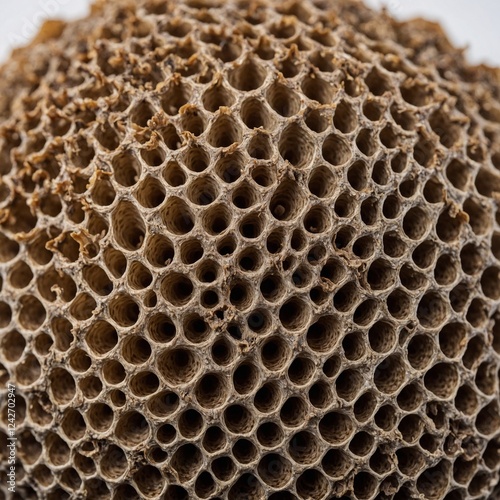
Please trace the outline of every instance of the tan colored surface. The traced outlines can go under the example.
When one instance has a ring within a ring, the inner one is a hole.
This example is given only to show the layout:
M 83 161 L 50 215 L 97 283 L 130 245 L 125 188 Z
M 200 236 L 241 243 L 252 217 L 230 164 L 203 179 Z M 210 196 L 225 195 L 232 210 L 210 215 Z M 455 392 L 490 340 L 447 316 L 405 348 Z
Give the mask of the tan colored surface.
M 2 69 L 0 106 L 0 377 L 17 385 L 19 498 L 129 498 L 326 499 L 491 498 L 499 476 L 500 260 L 500 117 L 498 70 L 468 67 L 436 26 L 421 20 L 400 25 L 353 2 L 214 4 L 190 0 L 183 2 L 100 2 L 89 19 L 70 24 L 49 23 L 32 46 L 19 50 Z M 2 443 L 7 422 L 0 423 Z

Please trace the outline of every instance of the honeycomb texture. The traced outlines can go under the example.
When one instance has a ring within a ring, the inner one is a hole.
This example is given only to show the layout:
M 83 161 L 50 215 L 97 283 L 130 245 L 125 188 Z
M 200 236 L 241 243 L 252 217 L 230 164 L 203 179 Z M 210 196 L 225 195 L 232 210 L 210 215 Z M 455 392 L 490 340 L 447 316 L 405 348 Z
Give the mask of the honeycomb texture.
M 401 24 L 354 1 L 210 3 L 199 0 L 98 2 L 88 18 L 68 25 L 49 22 L 31 46 L 16 52 L 2 70 L 0 93 L 0 343 L 2 489 L 6 486 L 7 380 L 17 385 L 18 489 L 13 498 L 292 500 L 296 499 L 495 499 L 500 467 L 500 132 L 499 75 L 495 69 L 467 67 L 461 52 L 450 45 L 438 27 L 421 20 Z

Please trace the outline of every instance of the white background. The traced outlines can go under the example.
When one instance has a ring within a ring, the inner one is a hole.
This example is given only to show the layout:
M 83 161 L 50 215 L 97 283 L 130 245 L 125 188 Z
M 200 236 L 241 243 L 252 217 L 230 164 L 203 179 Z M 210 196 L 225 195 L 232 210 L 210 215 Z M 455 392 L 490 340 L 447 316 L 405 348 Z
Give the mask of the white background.
M 419 16 L 438 21 L 443 25 L 454 43 L 461 47 L 469 46 L 468 57 L 472 63 L 486 62 L 490 64 L 500 66 L 500 0 L 364 0 L 369 4 L 378 8 L 384 3 L 396 18 L 403 19 Z M 36 33 L 43 19 L 50 18 L 59 18 L 72 19 L 80 17 L 88 13 L 90 0 L 0 0 L 0 62 L 5 60 L 13 47 L 26 44 Z

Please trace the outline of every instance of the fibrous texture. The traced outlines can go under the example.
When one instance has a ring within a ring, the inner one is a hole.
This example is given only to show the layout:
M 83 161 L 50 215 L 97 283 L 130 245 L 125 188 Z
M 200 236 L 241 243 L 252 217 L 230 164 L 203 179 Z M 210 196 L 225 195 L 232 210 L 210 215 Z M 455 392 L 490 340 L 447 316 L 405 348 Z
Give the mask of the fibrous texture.
M 352 1 L 227 3 L 142 1 L 99 3 L 87 19 L 66 26 L 51 22 L 31 47 L 20 51 L 4 66 L 0 86 L 0 372 L 3 396 L 7 381 L 16 385 L 18 454 L 16 498 L 299 499 L 492 499 L 500 468 L 499 370 L 500 366 L 500 115 L 498 73 L 486 68 L 469 68 L 436 26 L 420 21 L 401 25 Z M 7 412 L 3 398 L 0 436 L 7 438 Z M 2 460 L 2 489 L 7 468 Z

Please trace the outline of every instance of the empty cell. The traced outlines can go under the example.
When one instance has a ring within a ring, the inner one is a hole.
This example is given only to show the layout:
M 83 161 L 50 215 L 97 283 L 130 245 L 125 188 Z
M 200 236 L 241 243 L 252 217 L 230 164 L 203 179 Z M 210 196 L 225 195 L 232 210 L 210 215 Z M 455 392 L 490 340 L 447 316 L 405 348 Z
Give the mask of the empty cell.
M 399 216 L 401 208 L 401 203 L 397 195 L 388 195 L 384 201 L 382 208 L 382 212 L 385 218 L 391 220 L 395 219 Z
M 89 425 L 93 429 L 98 432 L 105 432 L 110 429 L 113 423 L 114 417 L 114 413 L 112 409 L 107 405 L 103 403 L 95 403 L 91 405 L 86 413 L 86 419 Z
M 437 235 L 440 240 L 446 243 L 451 243 L 455 241 L 459 238 L 463 221 L 459 218 L 453 215 L 448 211 L 443 211 L 438 218 L 435 229 Z
M 200 261 L 196 267 L 196 274 L 198 279 L 203 283 L 211 283 L 217 280 L 219 276 L 220 272 L 220 267 L 218 263 L 212 260 L 205 259 Z M 199 250 L 199 243 L 195 243 L 191 240 L 187 243 L 189 243 L 189 251 L 194 253 L 189 257 L 191 261 L 202 253 L 204 254 L 204 249 Z M 186 255 L 185 258 L 189 258 Z M 202 255 L 199 258 L 201 259 Z
M 356 283 L 353 281 L 346 284 L 337 291 L 334 296 L 333 301 L 334 306 L 338 311 L 343 312 L 347 312 L 353 309 L 356 305 L 360 298 L 359 290 Z
M 147 330 L 149 335 L 153 341 L 161 343 L 165 343 L 171 341 L 175 337 L 176 333 L 176 329 L 175 325 L 170 317 L 163 313 L 157 313 L 150 318 L 148 323 Z
M 64 414 L 61 426 L 63 431 L 67 438 L 73 441 L 78 441 L 84 437 L 86 432 L 86 424 L 81 414 L 78 410 L 68 409 Z
M 335 383 L 336 391 L 339 397 L 348 401 L 352 401 L 358 393 L 363 383 L 363 377 L 357 370 L 349 369 L 341 373 L 338 377 Z
M 406 374 L 405 364 L 398 354 L 394 355 L 390 355 L 377 365 L 373 377 L 375 385 L 382 393 L 391 394 L 398 390 L 404 382 Z
M 478 192 L 483 196 L 491 198 L 494 192 L 500 192 L 500 177 L 497 172 L 491 172 L 483 167 L 479 169 L 475 179 L 475 185 Z
M 333 121 L 334 126 L 342 133 L 347 134 L 355 130 L 358 124 L 357 114 L 352 103 L 346 100 L 342 100 L 336 105 Z
M 186 174 L 182 168 L 177 162 L 173 161 L 169 161 L 166 166 L 163 170 L 162 174 L 165 181 L 172 187 L 178 187 L 184 185 L 186 181 Z
M 102 367 L 102 374 L 103 378 L 108 384 L 113 385 L 119 385 L 125 380 L 126 374 L 125 370 L 123 366 L 119 361 L 115 360 L 106 360 Z
M 14 362 L 18 360 L 22 355 L 26 345 L 26 342 L 23 336 L 17 331 L 14 330 L 4 335 L 1 342 L 2 352 L 4 356 L 7 361 Z
M 216 204 L 218 205 L 214 205 L 204 212 L 202 220 L 202 223 L 205 230 L 209 235 L 217 235 L 222 233 L 226 231 L 229 226 L 231 222 L 232 216 L 231 212 L 226 205 Z
M 407 317 L 411 313 L 412 309 L 412 299 L 407 293 L 400 289 L 397 289 L 388 296 L 386 300 L 387 304 L 387 308 L 390 315 L 396 319 L 401 320 Z
M 247 309 L 250 305 L 253 299 L 253 295 L 251 287 L 249 283 L 245 281 L 242 281 L 231 284 L 229 288 L 229 300 L 232 305 L 238 309 L 242 310 Z
M 91 375 L 87 377 L 80 379 L 79 383 L 79 387 L 85 398 L 90 399 L 95 399 L 102 393 L 103 385 L 100 378 Z
M 362 129 L 358 133 L 356 139 L 356 145 L 359 151 L 368 157 L 373 156 L 377 152 L 378 148 L 378 142 L 374 136 L 373 132 L 368 129 Z
M 442 459 L 436 466 L 427 469 L 418 477 L 416 485 L 419 492 L 424 495 L 425 498 L 434 499 L 442 498 L 449 486 L 451 465 L 446 459 Z
M 423 238 L 430 228 L 430 222 L 428 216 L 425 211 L 420 208 L 416 207 L 409 209 L 403 219 L 403 230 L 408 237 L 413 240 L 419 240 Z
M 284 367 L 288 360 L 290 354 L 289 349 L 285 342 L 280 337 L 273 337 L 264 343 L 261 349 L 261 358 L 264 366 L 271 371 L 280 371 Z
M 236 472 L 236 466 L 231 458 L 227 456 L 222 456 L 214 460 L 211 465 L 212 470 L 217 479 L 221 481 L 229 481 L 233 477 Z
M 250 91 L 261 87 L 266 77 L 266 72 L 263 67 L 256 62 L 253 58 L 248 57 L 241 64 L 234 66 L 229 73 L 228 78 L 230 85 L 238 90 L 245 91 Z
M 203 307 L 207 309 L 211 309 L 215 307 L 219 302 L 219 297 L 216 291 L 212 290 L 206 290 L 201 294 L 200 303 Z
M 490 362 L 484 362 L 478 367 L 475 379 L 475 383 L 477 388 L 484 394 L 490 396 L 494 394 L 497 387 L 497 376 L 496 374 L 497 368 L 495 364 Z
M 103 320 L 99 320 L 91 325 L 85 335 L 85 341 L 92 352 L 98 355 L 105 355 L 115 347 L 118 342 L 118 336 L 115 328 L 109 323 Z
M 177 410 L 179 406 L 179 398 L 176 393 L 171 391 L 166 390 L 156 394 L 148 399 L 147 406 L 148 410 L 155 416 L 161 418 L 169 416 Z M 169 433 L 170 436 L 170 430 Z
M 108 309 L 111 319 L 120 326 L 129 327 L 133 325 L 138 321 L 140 314 L 140 306 L 127 294 L 123 293 L 114 296 L 110 301 Z
M 467 191 L 468 186 L 470 181 L 470 168 L 461 161 L 457 159 L 451 160 L 446 169 L 446 177 L 455 188 L 461 191 Z
M 485 296 L 491 299 L 496 300 L 500 298 L 500 272 L 499 268 L 495 266 L 491 266 L 484 270 L 481 279 L 481 287 L 483 292 Z
M 336 134 L 331 134 L 325 138 L 322 148 L 322 154 L 324 159 L 333 166 L 340 166 L 346 164 L 351 159 L 352 155 L 351 147 L 350 146 L 346 139 Z
M 254 461 L 258 455 L 257 449 L 253 442 L 245 438 L 237 439 L 232 448 L 232 453 L 235 459 L 240 463 L 245 465 L 250 463 Z
M 239 478 L 231 487 L 227 495 L 228 500 L 239 500 L 245 498 L 256 500 L 265 497 L 264 489 L 259 480 L 251 473 L 244 473 Z
M 325 110 L 321 108 L 315 109 L 309 109 L 304 113 L 305 119 L 305 123 L 308 128 L 314 132 L 318 133 L 322 133 L 329 127 L 330 121 L 330 114 Z
M 304 201 L 298 184 L 294 181 L 286 179 L 277 187 L 270 201 L 269 208 L 271 213 L 276 220 L 289 220 L 295 217 L 303 207 Z
M 400 409 L 404 411 L 413 411 L 418 409 L 422 403 L 423 397 L 423 393 L 420 385 L 416 383 L 411 383 L 413 384 L 409 384 L 401 390 L 397 397 L 397 403 Z
M 274 82 L 269 88 L 267 92 L 266 98 L 272 108 L 280 115 L 286 117 L 296 115 L 300 108 L 300 99 L 294 90 L 280 82 Z
M 247 99 L 241 104 L 240 115 L 243 122 L 248 128 L 252 129 L 261 128 L 269 130 L 272 128 L 273 122 L 269 109 L 264 102 L 257 98 L 253 97 Z
M 118 244 L 123 248 L 130 251 L 138 250 L 143 244 L 146 232 L 146 227 L 140 214 L 132 203 L 127 201 L 121 201 L 114 209 L 111 217 L 114 236 Z
M 362 202 L 360 208 L 360 216 L 362 221 L 365 225 L 370 226 L 374 225 L 377 221 L 379 217 L 379 200 L 375 197 L 369 197 Z
M 347 180 L 350 185 L 353 189 L 357 191 L 361 191 L 367 186 L 368 180 L 368 170 L 366 164 L 363 160 L 358 160 L 352 164 L 349 168 L 347 172 Z
M 115 429 L 115 434 L 118 441 L 126 448 L 133 448 L 145 444 L 149 437 L 150 431 L 149 423 L 142 414 L 136 411 L 130 411 L 123 414 L 122 415 L 117 422 Z
M 314 153 L 313 148 L 313 142 L 309 134 L 296 123 L 287 126 L 282 132 L 278 144 L 278 149 L 283 160 L 287 161 L 296 168 L 303 168 L 311 162 Z
M 215 408 L 221 406 L 226 400 L 229 395 L 229 389 L 226 381 L 221 374 L 215 373 L 209 373 L 202 376 L 195 389 L 195 396 L 200 405 L 204 408 Z
M 448 399 L 455 393 L 459 380 L 459 376 L 456 368 L 454 365 L 447 363 L 438 363 L 428 370 L 424 378 L 424 383 L 426 388 L 439 398 L 444 399 Z
M 280 445 L 284 438 L 284 433 L 280 425 L 273 422 L 265 422 L 260 424 L 257 430 L 256 435 L 258 441 L 263 447 L 272 448 L 276 447 Z
M 203 456 L 199 448 L 195 444 L 188 443 L 180 446 L 173 455 L 170 461 L 171 466 L 175 470 L 180 481 L 184 483 L 194 478 L 203 465 Z
M 206 429 L 202 442 L 202 447 L 209 453 L 215 453 L 220 451 L 224 449 L 227 443 L 227 439 L 225 433 L 220 427 L 216 426 L 212 426 Z
M 325 497 L 328 491 L 329 487 L 328 481 L 320 471 L 316 469 L 307 469 L 299 476 L 296 482 L 296 489 L 300 498 L 305 499 L 310 499 L 319 500 Z
M 308 395 L 309 402 L 316 408 L 324 409 L 330 406 L 334 398 L 332 390 L 329 383 L 319 380 L 309 388 Z
M 446 319 L 448 315 L 448 310 L 446 304 L 446 302 L 441 295 L 436 292 L 429 292 L 423 296 L 418 305 L 417 310 L 417 317 L 421 325 L 425 328 L 434 328 L 440 326 Z
M 460 323 L 451 323 L 443 326 L 439 334 L 439 345 L 441 350 L 446 357 L 451 358 L 457 357 L 464 348 L 466 344 L 466 337 L 467 331 L 464 325 Z
M 171 80 L 171 85 L 165 87 L 165 91 L 161 97 L 161 105 L 163 109 L 167 114 L 172 116 L 178 114 L 180 108 L 190 100 L 191 94 L 189 87 L 182 82 L 179 78 Z
M 182 306 L 188 303 L 192 298 L 194 291 L 194 285 L 189 277 L 180 273 L 173 272 L 166 275 L 161 284 L 162 294 L 166 300 L 175 306 Z
M 160 374 L 166 382 L 174 386 L 180 385 L 188 383 L 196 377 L 201 368 L 201 362 L 198 355 L 188 348 L 178 347 L 172 349 L 168 349 L 161 353 L 157 359 L 157 364 Z
M 202 415 L 197 411 L 193 409 L 188 409 L 181 413 L 180 417 L 179 415 L 177 426 L 179 431 L 182 436 L 188 439 L 192 439 L 198 436 L 202 432 L 204 425 L 204 421 Z
M 147 371 L 137 372 L 130 380 L 129 383 L 129 387 L 131 391 L 135 396 L 140 397 L 145 397 L 149 396 L 157 391 L 160 385 L 160 382 L 157 376 L 153 372 Z
M 304 423 L 307 417 L 308 411 L 308 406 L 305 400 L 298 396 L 290 396 L 284 403 L 281 408 L 279 416 L 281 421 L 285 426 L 290 427 L 297 427 Z
M 34 295 L 23 295 L 19 300 L 19 305 L 18 320 L 20 324 L 24 329 L 32 331 L 37 330 L 45 321 L 47 314 L 46 310 L 42 303 Z M 10 306 L 6 302 L 0 301 L 0 328 L 5 328 L 10 323 L 12 316 L 12 311 Z
M 223 155 L 215 164 L 215 172 L 225 183 L 230 184 L 235 182 L 240 177 L 245 166 L 245 158 L 241 153 L 237 152 L 227 154 Z
M 326 232 L 330 228 L 331 222 L 330 214 L 326 209 L 321 206 L 316 206 L 312 208 L 305 214 L 303 222 L 304 227 L 307 232 L 313 234 L 320 234 Z
M 280 488 L 285 486 L 290 480 L 292 476 L 292 466 L 288 459 L 285 458 L 278 454 L 271 453 L 264 456 L 259 462 L 257 469 L 260 478 L 267 484 L 273 488 Z
M 424 133 L 420 132 L 418 135 L 418 140 L 414 146 L 413 151 L 413 158 L 422 166 L 426 168 L 430 167 L 434 164 L 436 157 L 436 150 L 434 142 L 432 137 L 428 136 L 426 132 Z
M 474 327 L 478 328 L 482 326 L 487 322 L 488 318 L 488 307 L 486 303 L 480 299 L 476 298 L 471 301 L 471 302 L 467 311 L 466 318 L 467 322 Z
M 246 182 L 241 182 L 238 186 L 232 193 L 232 203 L 238 208 L 243 210 L 249 208 L 254 205 L 259 201 L 259 196 L 257 191 L 250 184 Z
M 233 105 L 235 101 L 235 99 L 232 91 L 227 88 L 222 84 L 222 80 L 218 80 L 216 83 L 206 90 L 202 97 L 202 102 L 205 109 L 211 112 L 216 112 L 222 107 L 229 107 Z
M 307 465 L 316 462 L 321 453 L 321 446 L 314 434 L 308 431 L 300 431 L 293 435 L 288 444 L 288 452 L 293 460 L 299 464 Z M 328 474 L 328 471 L 324 471 Z
M 387 148 L 391 149 L 396 148 L 399 142 L 398 135 L 391 124 L 388 124 L 380 131 L 379 136 L 380 142 Z
M 105 478 L 112 481 L 116 481 L 124 475 L 128 468 L 128 463 L 127 458 L 123 450 L 118 446 L 114 445 L 110 445 L 106 450 L 100 461 L 100 471 Z
M 18 261 L 10 270 L 8 279 L 11 286 L 15 288 L 21 289 L 26 287 L 30 283 L 34 276 L 32 271 L 30 267 L 26 263 L 22 261 Z M 0 239 L 0 244 L 8 245 L 7 242 Z M 0 288 L 1 291 L 1 285 Z
M 255 407 L 258 411 L 262 413 L 267 414 L 272 412 L 278 408 L 282 400 L 282 392 L 279 385 L 276 381 L 269 381 L 262 386 L 256 393 L 254 397 L 253 403 Z
M 432 338 L 427 335 L 415 335 L 408 344 L 407 349 L 407 354 L 409 363 L 414 369 L 421 370 L 425 369 L 431 361 L 434 356 L 435 347 Z
M 332 315 L 325 315 L 327 316 L 322 316 L 308 328 L 306 339 L 308 345 L 313 351 L 321 353 L 330 351 L 336 344 L 341 335 L 341 327 L 340 323 L 336 317 Z
M 167 199 L 167 200 L 162 209 L 161 215 L 167 230 L 176 235 L 181 235 L 189 233 L 194 228 L 194 217 L 191 211 L 185 201 L 175 196 Z
M 475 422 L 475 426 L 478 432 L 486 436 L 491 435 L 497 433 L 500 426 L 500 421 L 499 406 L 498 401 L 494 400 L 480 410 L 476 418 Z
M 259 370 L 254 363 L 248 361 L 244 361 L 236 368 L 233 374 L 233 385 L 236 391 L 240 394 L 247 394 L 252 392 L 256 388 L 260 381 L 260 377 Z
M 349 443 L 349 450 L 355 455 L 359 457 L 365 457 L 371 452 L 374 445 L 374 440 L 373 436 L 368 433 L 364 431 L 358 431 L 354 436 Z
M 232 360 L 235 354 L 235 349 L 231 342 L 227 338 L 221 337 L 214 342 L 211 349 L 211 355 L 213 360 L 217 365 L 221 366 L 225 366 L 229 364 Z
M 375 411 L 377 404 L 377 397 L 373 391 L 367 391 L 358 398 L 354 404 L 353 409 L 355 418 L 358 422 L 363 423 L 369 420 Z
M 303 79 L 301 83 L 301 87 L 303 92 L 308 98 L 312 100 L 317 101 L 321 104 L 331 104 L 334 89 L 331 84 L 324 80 L 316 74 L 311 73 Z
M 291 331 L 296 331 L 305 327 L 309 320 L 310 314 L 310 310 L 308 305 L 303 300 L 298 297 L 292 297 L 282 305 L 279 311 L 279 319 L 284 328 Z
M 240 434 L 247 434 L 252 430 L 255 424 L 255 419 L 252 413 L 245 407 L 239 404 L 234 404 L 227 407 L 224 411 L 224 422 L 229 432 L 239 435 Z
M 423 454 L 416 448 L 412 447 L 404 447 L 396 451 L 397 461 L 397 466 L 400 472 L 406 476 L 413 477 L 420 472 L 425 465 L 425 458 Z
M 264 229 L 264 222 L 262 217 L 260 213 L 256 212 L 248 214 L 242 218 L 239 224 L 239 232 L 244 238 L 249 239 L 255 239 L 260 236 Z
M 394 269 L 387 260 L 381 258 L 374 261 L 369 268 L 366 277 L 367 281 L 372 289 L 377 290 L 384 290 L 390 288 L 394 283 L 396 278 Z
M 328 443 L 334 445 L 338 445 L 348 440 L 354 431 L 354 424 L 348 415 L 337 411 L 333 411 L 326 414 L 319 422 L 318 427 L 321 437 Z
M 457 262 L 451 255 L 447 254 L 442 254 L 437 260 L 435 264 L 434 272 L 434 276 L 436 281 L 439 285 L 444 286 L 452 284 L 456 280 L 458 273 Z
M 266 165 L 256 165 L 251 171 L 251 176 L 253 180 L 257 185 L 262 187 L 267 188 L 275 184 L 276 180 L 276 173 Z
M 250 329 L 254 332 L 258 334 L 262 334 L 266 332 L 270 327 L 272 323 L 272 318 L 267 310 L 263 309 L 256 309 L 249 314 L 247 318 L 247 324 Z
M 475 234 L 479 236 L 485 234 L 489 231 L 491 225 L 492 215 L 488 207 L 484 206 L 477 200 L 470 198 L 463 202 L 463 209 L 467 214 L 469 219 L 468 222 Z
M 398 258 L 404 255 L 407 249 L 406 244 L 397 233 L 391 231 L 383 234 L 383 250 L 386 255 L 392 258 Z
M 310 379 L 314 375 L 316 368 L 315 364 L 313 360 L 307 357 L 301 356 L 297 356 L 292 362 L 289 366 L 287 371 L 288 377 L 293 384 L 301 386 L 307 384 Z
M 228 115 L 221 114 L 215 121 L 208 132 L 207 139 L 210 145 L 216 148 L 226 148 L 236 143 L 240 143 L 242 139 L 242 132 L 236 121 Z

